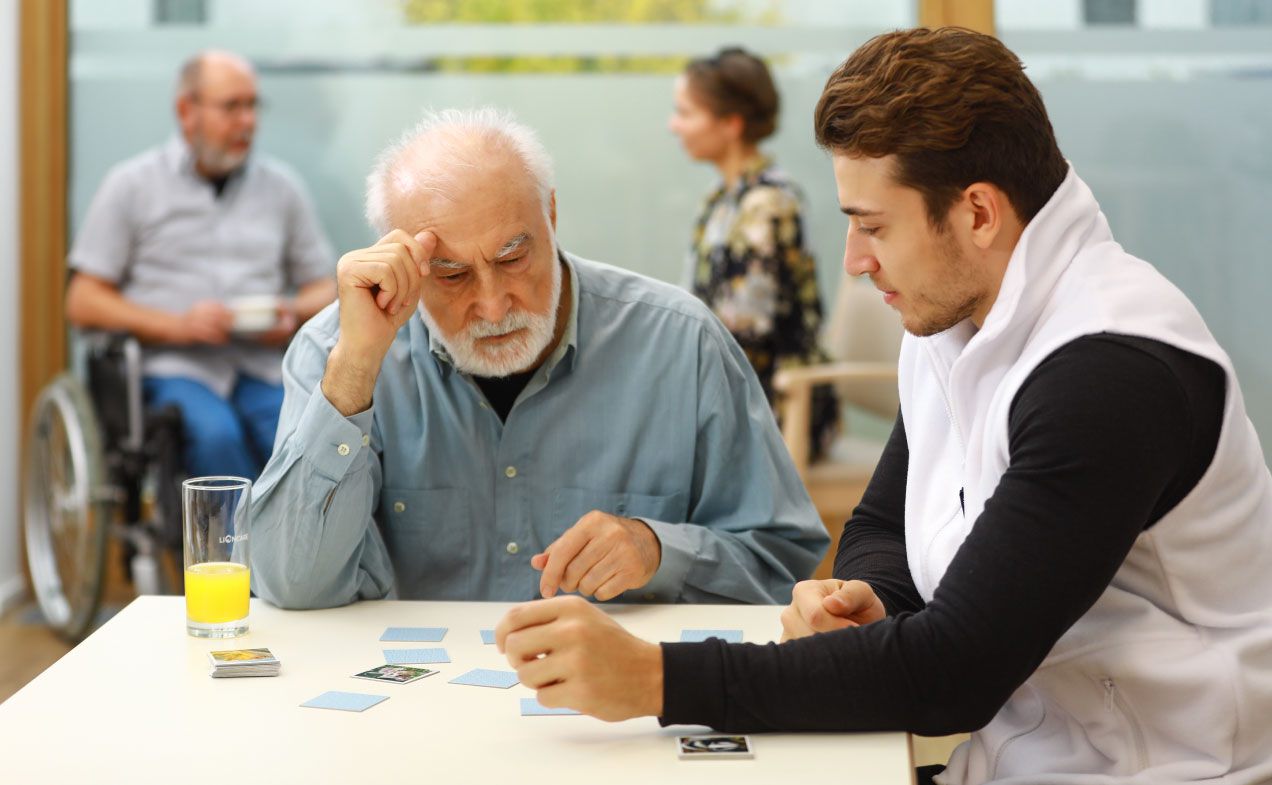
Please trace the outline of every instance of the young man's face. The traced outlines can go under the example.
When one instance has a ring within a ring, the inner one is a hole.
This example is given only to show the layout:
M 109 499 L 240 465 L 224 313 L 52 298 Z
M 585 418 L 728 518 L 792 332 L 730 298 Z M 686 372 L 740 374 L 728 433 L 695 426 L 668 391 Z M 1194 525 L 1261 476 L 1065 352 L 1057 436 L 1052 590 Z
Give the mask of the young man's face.
M 957 230 L 946 226 L 942 231 L 931 225 L 921 193 L 897 183 L 892 174 L 895 163 L 894 157 L 876 158 L 853 157 L 836 154 L 832 159 L 841 210 L 849 217 L 844 263 L 845 271 L 853 276 L 868 275 L 887 303 L 899 312 L 905 329 L 916 336 L 926 336 L 942 332 L 976 313 L 990 296 L 983 270 L 969 258 L 967 240 L 958 236 Z

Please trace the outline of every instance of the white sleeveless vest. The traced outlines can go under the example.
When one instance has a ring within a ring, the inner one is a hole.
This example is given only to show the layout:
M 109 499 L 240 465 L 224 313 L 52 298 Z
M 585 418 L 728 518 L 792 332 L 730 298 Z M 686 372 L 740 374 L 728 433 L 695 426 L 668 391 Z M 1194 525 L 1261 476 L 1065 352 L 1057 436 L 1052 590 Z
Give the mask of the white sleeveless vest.
M 1196 488 L 1139 539 L 1098 602 L 1063 635 L 1041 665 L 989 723 L 956 751 L 938 783 L 1146 783 L 1221 782 L 1227 785 L 1272 782 L 1272 482 L 1230 362 L 1190 302 L 1150 265 L 1126 253 L 1115 241 L 1090 190 L 1071 168 L 1063 184 L 1026 228 L 1012 256 L 996 302 L 978 333 L 968 322 L 929 338 L 905 337 L 900 356 L 899 385 L 910 458 L 905 512 L 908 562 L 920 595 L 928 601 L 1008 465 L 1008 412 L 1021 382 L 1053 351 L 1080 336 L 1107 332 L 1154 339 L 1215 361 L 1227 375 L 1226 407 L 1216 456 Z

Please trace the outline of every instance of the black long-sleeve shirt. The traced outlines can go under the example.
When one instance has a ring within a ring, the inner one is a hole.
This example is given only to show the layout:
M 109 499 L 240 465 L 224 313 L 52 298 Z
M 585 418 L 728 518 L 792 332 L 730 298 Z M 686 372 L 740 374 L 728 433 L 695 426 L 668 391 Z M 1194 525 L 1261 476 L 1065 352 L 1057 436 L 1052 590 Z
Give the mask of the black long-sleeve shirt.
M 729 730 L 904 730 L 930 735 L 969 731 L 984 726 L 1042 661 L 1057 641 L 1102 595 L 1138 537 L 1179 503 L 1201 478 L 1214 456 L 1222 423 L 1226 382 L 1223 370 L 1212 361 L 1148 339 L 1102 334 L 1067 343 L 1037 366 L 1018 390 L 1009 413 L 1009 465 L 928 603 L 921 601 L 905 560 L 904 512 L 909 449 L 900 414 L 872 479 L 842 534 L 834 576 L 870 583 L 889 614 L 882 621 L 776 644 L 664 643 L 664 724 L 693 723 Z

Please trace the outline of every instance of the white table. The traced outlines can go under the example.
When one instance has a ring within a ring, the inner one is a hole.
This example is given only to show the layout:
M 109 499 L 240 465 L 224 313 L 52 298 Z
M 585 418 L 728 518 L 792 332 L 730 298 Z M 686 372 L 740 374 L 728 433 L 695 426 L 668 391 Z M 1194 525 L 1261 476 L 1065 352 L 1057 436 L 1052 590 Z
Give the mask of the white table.
M 520 684 L 508 690 L 448 684 L 448 680 L 473 668 L 509 668 L 494 646 L 481 644 L 479 629 L 493 627 L 508 605 L 495 603 L 368 602 L 322 611 L 283 611 L 253 599 L 250 635 L 226 641 L 195 640 L 184 633 L 184 601 L 178 597 L 142 597 L 0 706 L 0 783 L 268 783 L 534 783 L 604 785 L 623 783 L 867 783 L 881 785 L 912 782 L 910 747 L 907 734 L 753 734 L 755 759 L 682 761 L 677 757 L 673 736 L 706 729 L 682 726 L 662 729 L 652 717 L 610 724 L 585 716 L 521 717 L 519 699 L 534 693 Z M 778 634 L 778 608 L 758 606 L 619 606 L 606 609 L 630 630 L 650 640 L 677 640 L 682 628 L 741 628 L 747 641 L 766 642 Z M 350 677 L 383 662 L 382 648 L 446 647 L 452 663 L 432 666 L 441 672 L 408 685 L 384 684 Z M 206 651 L 267 646 L 283 661 L 279 678 L 210 679 Z M 390 699 L 361 713 L 301 708 L 299 704 L 328 690 L 386 694 Z M 381 643 L 378 638 L 387 626 L 442 626 L 450 629 L 442 643 Z

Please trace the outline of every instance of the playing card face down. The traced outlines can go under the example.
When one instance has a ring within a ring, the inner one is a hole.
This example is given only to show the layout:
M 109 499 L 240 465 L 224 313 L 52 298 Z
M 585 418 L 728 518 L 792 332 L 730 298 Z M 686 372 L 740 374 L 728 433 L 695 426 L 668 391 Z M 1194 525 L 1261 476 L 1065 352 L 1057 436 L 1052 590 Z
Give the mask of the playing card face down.
M 385 662 L 391 665 L 412 664 L 426 664 L 447 663 L 451 662 L 447 651 L 443 648 L 414 648 L 412 649 L 387 649 L 383 650 Z
M 753 754 L 749 737 L 740 735 L 703 734 L 677 737 L 678 754 L 681 759 L 752 759 Z
M 519 680 L 515 672 L 485 669 L 475 669 L 453 679 L 448 683 L 472 686 L 477 686 L 507 689 L 517 684 Z
M 579 716 L 580 712 L 567 708 L 548 708 L 543 706 L 534 698 L 523 698 L 520 700 L 521 716 Z
M 439 627 L 388 627 L 380 637 L 380 641 L 405 642 L 438 642 L 442 640 L 447 632 L 447 628 Z
M 355 712 L 361 712 L 387 699 L 387 696 L 336 691 L 328 691 L 300 705 L 303 707 L 316 708 Z
M 681 634 L 680 642 L 701 642 L 713 637 L 732 643 L 740 643 L 743 639 L 743 630 L 729 629 L 684 629 Z

